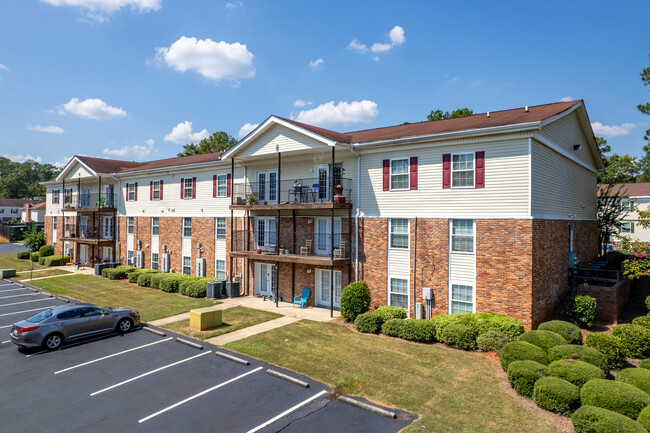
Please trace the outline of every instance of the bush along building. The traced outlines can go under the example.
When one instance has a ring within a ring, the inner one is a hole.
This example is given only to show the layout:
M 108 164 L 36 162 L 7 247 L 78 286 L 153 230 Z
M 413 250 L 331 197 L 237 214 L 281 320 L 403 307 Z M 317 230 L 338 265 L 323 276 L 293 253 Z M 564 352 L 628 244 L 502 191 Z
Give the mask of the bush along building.
M 572 101 L 479 114 L 467 117 L 340 133 L 272 115 L 226 153 L 198 155 L 145 162 L 132 162 L 75 156 L 56 179 L 47 183 L 46 234 L 58 253 L 71 252 L 78 261 L 110 260 L 170 272 L 239 280 L 242 295 L 278 295 L 287 302 L 307 288 L 312 292 L 308 304 L 338 309 L 341 291 L 351 281 L 364 279 L 372 291 L 372 304 L 402 306 L 412 318 L 425 305 L 427 313 L 495 312 L 517 317 L 528 329 L 548 319 L 568 288 L 569 263 L 590 261 L 597 256 L 596 175 L 603 167 L 583 101 Z

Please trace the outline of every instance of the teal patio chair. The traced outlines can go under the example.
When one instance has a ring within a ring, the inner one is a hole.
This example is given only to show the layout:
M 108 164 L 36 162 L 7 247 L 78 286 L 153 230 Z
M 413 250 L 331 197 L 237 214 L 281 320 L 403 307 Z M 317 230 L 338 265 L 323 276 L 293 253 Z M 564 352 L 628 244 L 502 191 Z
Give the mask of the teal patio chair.
M 310 295 L 310 289 L 306 288 L 304 288 L 301 295 L 299 296 L 295 296 L 294 299 L 293 306 L 291 307 L 295 307 L 296 304 L 300 305 L 301 309 L 303 309 L 303 306 L 307 306 L 307 301 Z

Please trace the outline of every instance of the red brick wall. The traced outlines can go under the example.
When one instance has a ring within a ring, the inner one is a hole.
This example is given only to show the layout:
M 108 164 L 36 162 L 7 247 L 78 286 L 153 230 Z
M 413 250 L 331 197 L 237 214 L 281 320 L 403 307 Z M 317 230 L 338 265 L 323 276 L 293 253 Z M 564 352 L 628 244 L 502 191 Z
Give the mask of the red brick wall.
M 45 240 L 46 244 L 51 245 L 53 241 L 53 227 L 52 225 L 53 221 L 52 217 L 45 216 L 44 221 L 44 228 Z M 59 254 L 57 253 L 55 252 L 55 254 Z
M 414 278 L 416 287 L 416 303 L 425 303 L 422 298 L 422 288 L 428 287 L 433 289 L 432 314 L 446 314 L 448 310 L 448 238 L 449 224 L 447 219 L 426 219 L 420 218 L 411 220 L 411 264 L 417 254 L 415 275 L 411 266 L 411 292 Z M 411 316 L 416 317 L 412 307 L 414 299 L 411 299 Z M 417 244 L 415 240 L 415 231 L 417 223 Z
M 214 265 L 215 257 L 214 253 L 215 243 L 215 217 L 192 217 L 192 248 L 191 252 L 192 256 L 192 275 L 196 275 L 196 259 L 199 257 L 198 252 L 198 243 L 201 243 L 203 251 L 201 255 L 206 261 L 206 276 L 210 277 L 214 277 Z
M 379 306 L 387 304 L 387 269 L 388 247 L 387 236 L 388 238 L 388 220 L 384 218 L 359 218 L 359 280 L 363 280 L 367 283 L 371 293 L 371 302 L 372 306 Z
M 150 247 L 151 239 L 151 217 L 136 217 L 134 223 L 134 232 L 135 240 L 134 257 L 137 250 L 137 241 L 141 240 L 141 249 L 144 253 L 144 268 L 151 268 L 151 251 Z M 150 248 L 146 248 L 148 244 Z
M 604 323 L 618 324 L 619 317 L 628 301 L 632 283 L 629 279 L 625 278 L 612 287 L 587 285 L 577 285 L 578 294 L 593 296 L 596 300 L 597 308 L 596 312 L 598 320 Z

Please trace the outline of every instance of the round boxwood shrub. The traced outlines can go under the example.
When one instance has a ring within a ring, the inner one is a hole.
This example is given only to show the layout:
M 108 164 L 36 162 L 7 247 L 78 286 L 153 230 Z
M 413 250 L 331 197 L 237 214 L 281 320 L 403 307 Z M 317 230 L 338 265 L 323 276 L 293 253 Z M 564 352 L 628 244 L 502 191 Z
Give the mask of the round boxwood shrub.
M 641 368 L 627 368 L 620 371 L 619 372 L 616 377 L 616 381 L 620 381 L 634 386 L 641 390 L 650 395 L 650 370 L 645 369 Z
M 164 279 L 170 274 L 164 273 L 158 273 L 156 274 L 151 274 L 151 276 L 149 279 L 149 287 L 157 289 L 161 290 L 160 289 L 160 282 Z
M 650 296 L 648 296 L 647 298 L 646 296 L 645 303 L 646 307 L 649 311 L 650 314 Z
M 459 322 L 453 322 L 446 326 L 443 330 L 440 337 L 441 342 L 453 347 L 463 350 L 476 350 L 476 341 L 478 334 L 477 327 L 470 324 Z
M 356 329 L 360 332 L 365 333 L 377 333 L 381 330 L 382 324 L 380 318 L 371 312 L 367 312 L 362 314 L 357 315 L 354 321 L 354 325 Z
M 128 265 L 120 265 L 115 268 L 128 274 L 132 272 L 138 271 L 140 268 Z
M 406 312 L 403 308 L 395 306 L 380 306 L 374 310 L 373 314 L 380 319 L 382 323 L 388 320 L 393 319 L 405 319 L 407 316 Z
M 576 344 L 581 345 L 583 342 L 582 333 L 579 327 L 569 322 L 558 320 L 551 320 L 553 321 L 544 322 L 538 326 L 538 330 L 545 330 L 554 332 L 560 335 L 565 339 L 568 344 Z
M 549 366 L 547 375 L 561 378 L 581 388 L 585 383 L 592 379 L 605 379 L 605 374 L 602 369 L 583 361 L 571 359 L 563 359 L 552 362 Z
M 478 331 L 479 335 L 493 331 L 501 332 L 507 336 L 509 341 L 513 341 L 520 335 L 524 333 L 524 326 L 522 322 L 514 318 L 504 315 L 492 313 L 473 313 L 478 316 Z
M 633 419 L 636 419 L 640 411 L 650 404 L 650 396 L 634 386 L 620 381 L 614 381 L 602 379 L 592 379 L 583 386 L 580 394 L 582 404 L 604 408 L 621 414 Z
M 567 416 L 574 412 L 580 405 L 580 391 L 578 387 L 563 379 L 548 376 L 539 379 L 534 383 L 533 399 L 538 406 L 544 409 Z
M 54 246 L 50 245 L 44 245 L 40 247 L 38 252 L 40 256 L 45 257 L 50 256 L 55 254 Z
M 109 278 L 109 274 L 114 270 L 111 268 L 103 268 L 101 272 L 101 276 L 104 278 Z
M 549 361 L 551 362 L 563 359 L 575 359 L 583 361 L 593 365 L 608 373 L 609 371 L 605 356 L 595 348 L 582 345 L 560 345 L 551 348 L 548 352 Z
M 598 350 L 605 356 L 608 370 L 618 370 L 623 367 L 626 358 L 624 345 L 620 338 L 611 334 L 602 332 L 593 332 L 586 337 L 585 344 Z
M 149 269 L 138 269 L 137 271 L 131 272 L 128 275 L 128 281 L 132 283 L 137 283 L 139 276 L 150 273 L 157 273 L 160 271 Z
M 33 262 L 38 262 L 40 257 L 40 254 L 38 252 L 34 252 L 30 254 L 30 260 Z
M 505 371 L 511 362 L 518 360 L 531 360 L 546 365 L 548 364 L 548 356 L 544 350 L 534 345 L 524 341 L 515 341 L 506 344 L 499 352 L 500 363 Z
M 21 251 L 17 253 L 17 258 L 20 259 L 29 259 L 30 257 L 31 252 L 28 250 L 24 251 Z
M 39 259 L 39 263 L 41 263 L 41 260 L 44 266 L 62 266 L 69 262 L 69 258 L 68 256 L 56 255 L 51 255 L 53 256 L 41 257 Z
M 638 325 L 630 324 L 621 324 L 613 327 L 612 331 L 612 335 L 619 337 L 623 344 L 626 357 L 642 359 L 649 355 L 650 355 L 650 330 Z
M 506 344 L 510 341 L 507 335 L 499 331 L 489 331 L 479 335 L 476 340 L 477 345 L 478 349 L 484 352 L 493 351 L 498 351 Z
M 525 360 L 521 361 L 514 361 L 509 365 L 507 370 L 508 380 L 517 393 L 523 396 L 530 398 L 533 396 L 534 385 L 537 380 L 547 375 L 547 366 L 535 361 Z
M 108 274 L 108 278 L 112 280 L 119 280 L 126 279 L 127 275 L 125 271 L 115 268 L 110 271 L 113 271 Z
M 159 283 L 159 287 L 162 291 L 170 293 L 174 293 L 178 292 L 180 283 L 185 279 L 189 277 L 184 274 L 164 274 L 165 276 Z
M 213 280 L 212 278 L 202 277 L 187 277 L 180 282 L 178 291 L 183 295 L 195 298 L 203 298 L 206 296 L 207 288 L 207 283 Z
M 381 331 L 382 333 L 388 336 L 395 337 L 399 337 L 402 329 L 406 320 L 402 319 L 389 319 L 382 324 Z
M 160 273 L 160 271 L 155 270 L 151 270 L 151 272 L 147 272 L 141 273 L 138 274 L 137 283 L 139 286 L 146 287 L 150 287 L 151 279 L 152 275 Z
M 650 359 L 642 359 L 640 363 L 640 368 L 649 369 L 650 369 Z
M 632 320 L 632 324 L 644 327 L 645 328 L 650 330 L 650 316 L 639 316 Z
M 648 406 L 640 412 L 637 418 L 637 422 L 641 424 L 646 430 L 650 429 L 650 406 Z
M 519 336 L 517 340 L 521 341 L 525 341 L 530 343 L 541 348 L 546 352 L 551 348 L 555 346 L 567 344 L 565 339 L 560 335 L 554 332 L 545 330 L 532 330 L 534 331 L 529 331 Z
M 402 324 L 398 332 L 398 336 L 403 339 L 423 343 L 432 343 L 436 341 L 436 329 L 434 324 L 430 320 L 422 319 L 408 319 L 406 320 L 402 320 Z M 390 319 L 394 321 L 398 319 Z
M 355 321 L 356 317 L 361 314 L 367 312 L 370 306 L 370 299 L 371 301 L 370 291 L 365 281 L 361 280 L 361 281 L 354 282 L 345 287 L 341 295 L 340 302 L 340 314 L 348 321 Z
M 442 332 L 446 326 L 458 319 L 458 316 L 462 316 L 459 314 L 451 315 L 443 314 L 433 316 L 430 320 L 434 325 L 436 329 L 436 339 L 441 342 L 441 336 Z
M 587 405 L 579 408 L 571 417 L 575 433 L 648 433 L 642 424 L 627 417 L 606 409 Z

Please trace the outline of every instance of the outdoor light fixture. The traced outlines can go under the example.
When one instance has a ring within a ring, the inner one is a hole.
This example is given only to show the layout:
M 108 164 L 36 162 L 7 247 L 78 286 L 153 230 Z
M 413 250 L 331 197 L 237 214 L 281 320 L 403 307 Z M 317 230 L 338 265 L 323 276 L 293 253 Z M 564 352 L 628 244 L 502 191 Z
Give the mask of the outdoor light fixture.
M 577 144 L 573 146 L 574 150 L 575 151 L 579 150 L 583 147 L 582 146 L 581 144 Z

